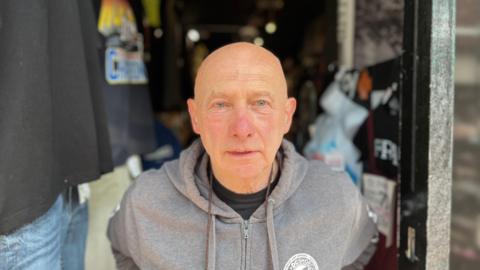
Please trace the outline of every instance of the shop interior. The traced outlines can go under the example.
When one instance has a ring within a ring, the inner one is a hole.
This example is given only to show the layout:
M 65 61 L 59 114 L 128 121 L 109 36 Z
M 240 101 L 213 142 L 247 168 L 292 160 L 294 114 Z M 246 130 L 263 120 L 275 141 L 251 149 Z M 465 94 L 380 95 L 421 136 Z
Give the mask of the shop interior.
M 379 248 L 367 269 L 397 269 L 396 194 L 399 159 L 398 150 L 400 56 L 402 51 L 403 1 L 389 1 L 388 5 L 380 1 L 357 1 L 356 5 L 349 1 L 274 0 L 226 1 L 214 0 L 207 4 L 194 0 L 138 1 L 93 1 L 105 50 L 119 47 L 129 54 L 137 53 L 144 62 L 145 72 L 128 76 L 123 81 L 115 76 L 122 65 L 107 57 L 104 65 L 108 84 L 104 92 L 113 158 L 117 168 L 109 180 L 92 183 L 92 217 L 104 198 L 118 198 L 118 194 L 105 195 L 113 190 L 122 192 L 131 180 L 118 181 L 119 175 L 134 177 L 141 171 L 160 167 L 163 162 L 178 157 L 179 152 L 196 138 L 190 127 L 185 101 L 193 95 L 194 78 L 199 65 L 208 53 L 228 43 L 241 41 L 253 43 L 271 50 L 281 60 L 287 81 L 289 95 L 297 98 L 298 104 L 291 130 L 286 136 L 306 158 L 322 160 L 336 170 L 345 170 L 371 203 L 375 211 L 385 213 L 378 217 L 381 234 Z M 101 269 L 108 269 L 114 261 L 109 259 L 98 260 L 103 243 L 90 232 L 87 244 L 87 267 L 97 268 L 102 261 Z M 128 20 L 116 25 L 114 18 L 122 13 L 114 5 L 124 5 Z M 101 228 L 100 217 L 90 218 L 90 228 Z M 381 202 L 380 196 L 388 198 Z

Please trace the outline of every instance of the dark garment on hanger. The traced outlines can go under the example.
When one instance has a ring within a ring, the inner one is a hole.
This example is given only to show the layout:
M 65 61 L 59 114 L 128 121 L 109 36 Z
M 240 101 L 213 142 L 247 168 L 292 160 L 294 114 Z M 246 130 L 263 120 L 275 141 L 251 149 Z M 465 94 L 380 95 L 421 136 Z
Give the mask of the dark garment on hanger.
M 98 179 L 102 173 L 111 171 L 112 163 L 101 92 L 98 61 L 94 52 L 99 41 L 89 25 L 81 25 L 81 18 L 93 15 L 90 1 L 72 0 L 47 0 L 27 1 L 5 0 L 0 2 L 0 94 L 0 235 L 10 233 L 37 218 L 47 211 L 60 193 L 67 187 Z
M 392 93 L 389 99 L 375 108 L 370 107 L 370 100 L 364 102 L 357 100 L 355 101 L 369 110 L 369 116 L 358 132 L 354 139 L 355 146 L 362 152 L 361 158 L 364 164 L 364 172 L 383 176 L 393 181 L 397 182 L 399 159 L 398 145 L 399 123 L 399 96 L 400 88 Z M 392 245 L 386 249 L 386 237 L 382 234 L 379 235 L 379 241 L 376 252 L 364 270 L 397 270 L 397 254 L 398 250 L 396 246 L 397 240 L 396 236 L 397 232 L 396 227 L 397 214 L 394 210 L 392 241 Z M 370 94 L 370 99 L 374 92 L 380 91 L 384 94 L 386 89 L 399 82 L 400 71 L 399 57 L 367 68 L 368 72 L 372 78 L 372 85 L 373 90 Z M 394 208 L 396 210 L 396 202 Z
M 360 101 L 357 96 L 355 102 L 369 110 L 369 115 L 367 119 L 360 128 L 354 139 L 355 146 L 361 151 L 361 159 L 364 163 L 364 172 L 375 173 L 396 180 L 398 172 L 398 164 L 399 160 L 398 155 L 399 111 L 399 94 L 400 90 L 397 85 L 397 90 L 393 92 L 391 96 L 386 101 L 375 108 L 370 107 L 371 101 Z M 387 88 L 391 87 L 396 82 L 398 86 L 400 72 L 399 59 L 398 58 L 366 68 L 372 78 L 373 91 L 370 94 L 370 98 L 375 91 L 384 93 Z
M 96 61 L 100 61 L 101 70 L 98 72 L 101 77 L 101 86 L 104 98 L 108 129 L 110 140 L 114 166 L 118 166 L 124 164 L 129 156 L 136 154 L 144 154 L 153 151 L 156 146 L 154 126 L 154 117 L 148 84 L 133 84 L 129 83 L 117 84 L 109 84 L 105 78 L 105 54 L 107 47 L 106 45 L 108 38 L 102 38 L 96 53 L 97 58 Z M 96 5 L 96 11 L 97 17 L 92 18 L 92 23 L 97 24 L 100 5 Z M 139 30 L 142 31 L 141 25 L 137 25 Z
M 134 154 L 144 154 L 155 150 L 156 144 L 154 126 L 154 117 L 148 89 L 147 85 L 109 85 L 103 79 L 103 91 L 109 132 L 113 158 L 115 166 L 124 164 L 127 158 Z M 99 59 L 104 60 L 104 54 Z
M 388 103 L 371 112 L 367 121 L 367 142 L 368 151 L 365 172 L 384 176 L 393 181 L 397 182 L 398 168 L 398 114 L 391 115 L 390 110 Z M 385 269 L 392 270 L 397 270 L 397 255 L 398 249 L 396 245 L 397 241 L 397 211 L 393 212 L 393 220 L 392 245 L 387 248 L 386 243 L 387 239 L 383 234 L 379 234 L 379 241 L 376 252 L 364 270 L 381 270 Z M 394 197 L 395 204 L 393 209 L 397 209 L 396 200 L 397 196 Z M 397 155 L 395 163 L 393 155 Z M 396 188 L 397 193 L 399 189 L 398 184 Z M 399 97 L 395 96 L 394 99 Z

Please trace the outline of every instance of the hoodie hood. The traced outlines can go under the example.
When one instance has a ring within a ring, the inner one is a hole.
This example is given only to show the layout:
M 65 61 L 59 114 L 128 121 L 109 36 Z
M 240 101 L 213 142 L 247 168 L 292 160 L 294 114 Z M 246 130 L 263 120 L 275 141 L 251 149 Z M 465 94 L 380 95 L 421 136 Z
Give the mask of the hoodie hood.
M 165 164 L 165 169 L 169 179 L 178 191 L 185 196 L 201 209 L 208 213 L 208 194 L 209 186 L 207 169 L 209 158 L 199 138 L 194 143 L 181 154 L 178 162 L 173 162 Z M 286 140 L 283 140 L 279 150 L 282 154 L 282 159 L 279 168 L 280 178 L 275 188 L 270 194 L 269 199 L 274 201 L 274 210 L 281 206 L 295 191 L 304 179 L 307 169 L 308 162 L 296 152 L 294 146 Z M 211 213 L 224 221 L 239 222 L 243 220 L 241 216 L 222 201 L 213 195 Z M 253 214 L 251 218 L 252 223 L 256 220 L 265 220 L 265 207 L 260 206 Z

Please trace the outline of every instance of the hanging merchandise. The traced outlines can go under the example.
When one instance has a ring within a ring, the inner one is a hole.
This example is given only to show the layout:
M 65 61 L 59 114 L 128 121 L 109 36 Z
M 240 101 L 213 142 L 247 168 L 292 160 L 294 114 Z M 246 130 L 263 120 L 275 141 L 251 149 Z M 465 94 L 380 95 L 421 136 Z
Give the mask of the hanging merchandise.
M 350 72 L 340 71 L 336 76 L 335 80 L 330 84 L 320 100 L 320 105 L 324 109 L 325 113 L 319 116 L 315 123 L 314 134 L 311 141 L 307 144 L 304 150 L 305 155 L 311 159 L 321 159 L 335 170 L 345 170 L 350 176 L 355 184 L 359 184 L 362 170 L 362 164 L 358 161 L 360 158 L 360 152 L 354 145 L 352 140 L 358 129 L 365 120 L 368 114 L 368 111 L 351 100 L 348 96 L 355 93 L 356 83 L 358 76 L 358 72 Z
M 379 244 L 376 252 L 365 269 L 370 270 L 397 270 L 397 250 L 396 227 L 397 223 L 396 206 L 398 184 L 396 183 L 399 163 L 398 138 L 399 108 L 399 93 L 400 57 L 392 60 L 369 67 L 360 71 L 354 71 L 340 70 L 321 98 L 320 103 L 325 112 L 316 119 L 313 138 L 306 146 L 304 151 L 307 157 L 323 160 L 335 170 L 345 170 L 362 189 L 363 193 L 371 208 L 376 214 L 380 233 Z
M 103 0 L 101 5 L 98 26 L 99 31 L 106 39 L 107 48 L 105 54 L 105 78 L 109 84 L 147 84 L 146 69 L 143 60 L 143 36 L 138 32 L 134 15 L 131 8 L 126 0 Z
M 112 155 L 116 166 L 124 164 L 128 157 L 135 154 L 143 154 L 154 150 L 156 145 L 155 138 L 153 112 L 151 105 L 147 75 L 143 57 L 143 36 L 138 32 L 139 27 L 136 22 L 134 13 L 127 0 L 102 0 L 98 20 L 98 30 L 103 36 L 103 44 L 99 58 L 104 70 L 103 95 L 104 93 L 110 139 L 112 147 Z
M 100 33 L 104 36 L 111 36 L 115 35 L 120 34 L 122 40 L 127 41 L 135 39 L 137 31 L 134 14 L 127 0 L 102 0 L 100 10 L 98 22 L 98 28 Z
M 105 78 L 109 84 L 146 84 L 147 82 L 146 72 L 143 60 L 142 54 L 137 51 L 128 51 L 122 48 L 118 47 L 110 47 L 106 49 L 105 58 Z
M 161 16 L 160 12 L 161 6 L 161 1 L 159 0 L 141 0 L 145 13 L 145 19 L 146 25 L 147 25 L 152 28 L 159 28 L 161 25 Z
M 364 79 L 359 82 L 357 92 L 357 104 L 363 104 L 365 108 L 369 110 L 369 116 L 356 135 L 354 140 L 355 144 L 361 151 L 361 158 L 364 164 L 363 187 L 363 192 L 372 209 L 378 215 L 378 226 L 380 233 L 380 240 L 376 252 L 365 269 L 370 270 L 378 270 L 382 269 L 393 270 L 397 269 L 397 254 L 396 223 L 397 217 L 396 204 L 397 198 L 396 194 L 398 189 L 397 178 L 399 162 L 398 140 L 399 106 L 399 92 L 398 85 L 400 73 L 399 57 L 392 60 L 369 67 L 364 70 Z
M 1 0 L 0 5 L 0 195 L 0 237 L 2 258 L 5 242 L 4 237 L 28 224 L 32 233 L 38 229 L 32 222 L 47 213 L 57 199 L 59 194 L 68 189 L 72 191 L 74 186 L 97 179 L 103 174 L 112 170 L 111 152 L 105 118 L 103 98 L 101 94 L 101 74 L 95 50 L 98 46 L 98 38 L 91 8 L 88 1 L 63 0 L 45 0 L 31 1 Z M 20 260 L 22 254 L 42 244 L 42 241 L 17 241 L 14 245 L 17 250 L 16 258 Z M 51 239 L 60 238 L 56 227 L 52 227 Z M 89 18 L 93 20 L 89 26 L 83 22 Z M 0 268 L 11 269 L 1 261 Z M 57 224 L 65 225 L 59 215 Z M 86 219 L 82 218 L 77 220 L 80 225 Z M 23 249 L 25 243 L 30 249 Z
M 354 138 L 355 145 L 360 149 L 366 172 L 382 175 L 394 181 L 397 177 L 399 161 L 398 140 L 399 106 L 400 108 L 399 97 L 398 82 L 400 73 L 399 60 L 395 59 L 367 68 L 368 73 L 372 81 L 372 88 L 369 93 L 367 102 L 358 101 L 357 104 L 362 104 L 369 112 L 369 116 L 366 122 L 362 126 Z
M 385 243 L 385 247 L 391 247 L 393 243 L 393 227 L 395 226 L 394 222 L 395 202 L 395 195 L 396 183 L 382 176 L 366 173 L 364 173 L 362 181 L 363 185 L 363 194 L 372 210 L 377 215 L 377 227 L 380 233 L 384 235 L 386 239 Z

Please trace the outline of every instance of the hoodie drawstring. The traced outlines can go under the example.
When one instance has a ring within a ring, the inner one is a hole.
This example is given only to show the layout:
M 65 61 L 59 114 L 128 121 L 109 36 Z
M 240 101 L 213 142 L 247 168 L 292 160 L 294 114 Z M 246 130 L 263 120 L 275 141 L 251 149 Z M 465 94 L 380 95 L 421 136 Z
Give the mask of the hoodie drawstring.
M 274 201 L 273 199 L 269 199 L 268 201 L 266 217 L 267 221 L 267 234 L 269 245 L 273 270 L 279 270 L 279 264 L 277 246 L 276 238 L 273 219 L 273 213 Z
M 274 163 L 270 176 L 269 182 L 267 187 L 267 191 L 265 199 L 265 208 L 267 228 L 267 235 L 270 252 L 272 265 L 273 265 L 273 270 L 279 270 L 279 264 L 277 246 L 273 218 L 274 199 L 270 198 L 269 197 L 271 185 L 275 178 L 274 171 L 277 165 L 278 164 Z
M 211 168 L 209 171 L 209 184 L 208 207 L 208 213 L 207 236 L 206 245 L 205 266 L 205 270 L 215 270 L 215 266 L 216 244 L 215 246 L 216 238 L 215 219 L 215 215 L 213 215 L 211 211 L 212 205 L 212 184 L 213 178 Z
M 207 237 L 208 237 L 207 241 L 209 245 L 207 248 L 207 252 L 206 269 L 209 270 L 215 270 L 216 258 L 216 231 L 215 226 L 216 222 L 215 219 L 216 219 L 215 215 L 210 215 L 209 219 L 211 224 L 212 225 Z

